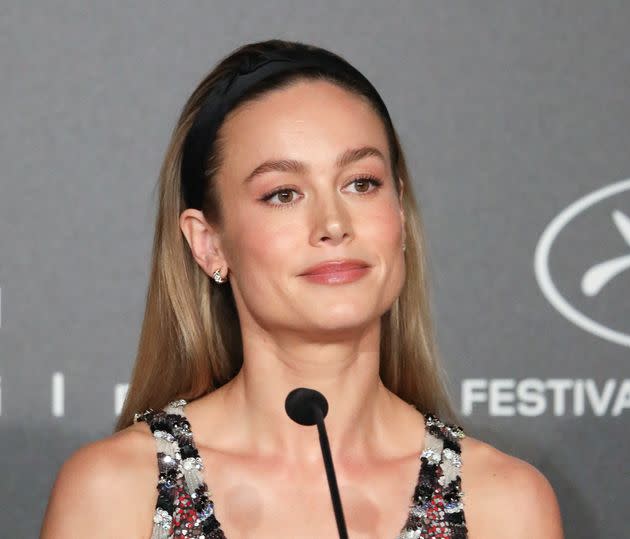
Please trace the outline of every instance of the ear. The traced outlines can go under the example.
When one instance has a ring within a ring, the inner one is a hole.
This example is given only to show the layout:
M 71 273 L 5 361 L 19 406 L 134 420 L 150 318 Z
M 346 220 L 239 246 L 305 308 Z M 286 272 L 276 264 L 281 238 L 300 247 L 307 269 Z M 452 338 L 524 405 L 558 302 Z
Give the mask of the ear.
M 179 219 L 180 228 L 188 243 L 193 257 L 206 274 L 210 277 L 218 268 L 225 277 L 227 268 L 227 262 L 222 250 L 221 237 L 218 229 L 209 224 L 200 210 L 188 208 L 182 212 Z

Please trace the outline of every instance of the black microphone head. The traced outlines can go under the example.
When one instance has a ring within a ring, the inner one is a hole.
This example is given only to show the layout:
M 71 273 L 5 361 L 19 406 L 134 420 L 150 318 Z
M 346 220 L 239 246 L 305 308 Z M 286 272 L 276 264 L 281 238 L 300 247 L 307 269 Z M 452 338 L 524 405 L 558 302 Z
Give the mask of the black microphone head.
M 319 408 L 322 413 L 322 417 L 326 417 L 328 410 L 328 403 L 323 394 L 313 389 L 305 388 L 296 388 L 289 393 L 285 401 L 285 408 L 286 412 L 291 419 L 301 425 L 313 425 L 317 423 L 317 418 L 316 409 Z

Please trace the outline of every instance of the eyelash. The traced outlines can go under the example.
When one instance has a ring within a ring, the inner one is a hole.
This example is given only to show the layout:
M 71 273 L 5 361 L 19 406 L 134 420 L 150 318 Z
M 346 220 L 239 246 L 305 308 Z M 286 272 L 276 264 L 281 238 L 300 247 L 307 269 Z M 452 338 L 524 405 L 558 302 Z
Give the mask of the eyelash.
M 368 195 L 377 191 L 383 185 L 382 181 L 371 175 L 367 175 L 354 179 L 346 185 L 350 185 L 353 183 L 361 181 L 368 181 L 371 185 L 375 186 L 375 189 L 360 194 Z M 262 196 L 259 200 L 266 202 L 276 195 L 284 192 L 295 191 L 295 189 L 285 187 L 276 189 Z M 276 204 L 269 204 L 272 206 L 282 208 L 293 206 L 296 202 L 295 200 L 291 202 Z

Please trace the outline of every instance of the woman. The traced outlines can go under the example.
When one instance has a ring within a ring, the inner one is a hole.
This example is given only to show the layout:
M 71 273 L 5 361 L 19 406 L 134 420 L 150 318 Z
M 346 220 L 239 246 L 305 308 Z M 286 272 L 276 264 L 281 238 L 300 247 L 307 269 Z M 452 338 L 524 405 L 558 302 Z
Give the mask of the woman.
M 316 428 L 297 425 L 285 413 L 285 397 L 295 387 L 311 387 L 324 394 L 329 404 L 326 426 L 349 534 L 353 538 L 471 537 L 476 538 L 563 537 L 557 500 L 548 480 L 534 467 L 462 432 L 452 408 L 437 361 L 430 316 L 422 227 L 402 149 L 384 103 L 364 76 L 338 55 L 301 43 L 272 40 L 243 46 L 221 61 L 192 94 L 176 127 L 162 167 L 152 270 L 138 355 L 124 408 L 114 435 L 82 447 L 63 464 L 53 488 L 41 537 L 96 537 L 317 538 L 338 536 Z

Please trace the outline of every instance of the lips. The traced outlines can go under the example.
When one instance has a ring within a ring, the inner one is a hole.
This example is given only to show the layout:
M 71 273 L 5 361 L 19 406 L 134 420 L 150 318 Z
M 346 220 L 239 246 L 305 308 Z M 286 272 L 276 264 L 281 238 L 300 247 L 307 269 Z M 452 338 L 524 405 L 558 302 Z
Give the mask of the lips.
M 313 275 L 324 274 L 347 271 L 355 269 L 369 267 L 368 263 L 362 260 L 354 259 L 346 259 L 342 260 L 335 260 L 324 262 L 309 268 L 300 275 Z

